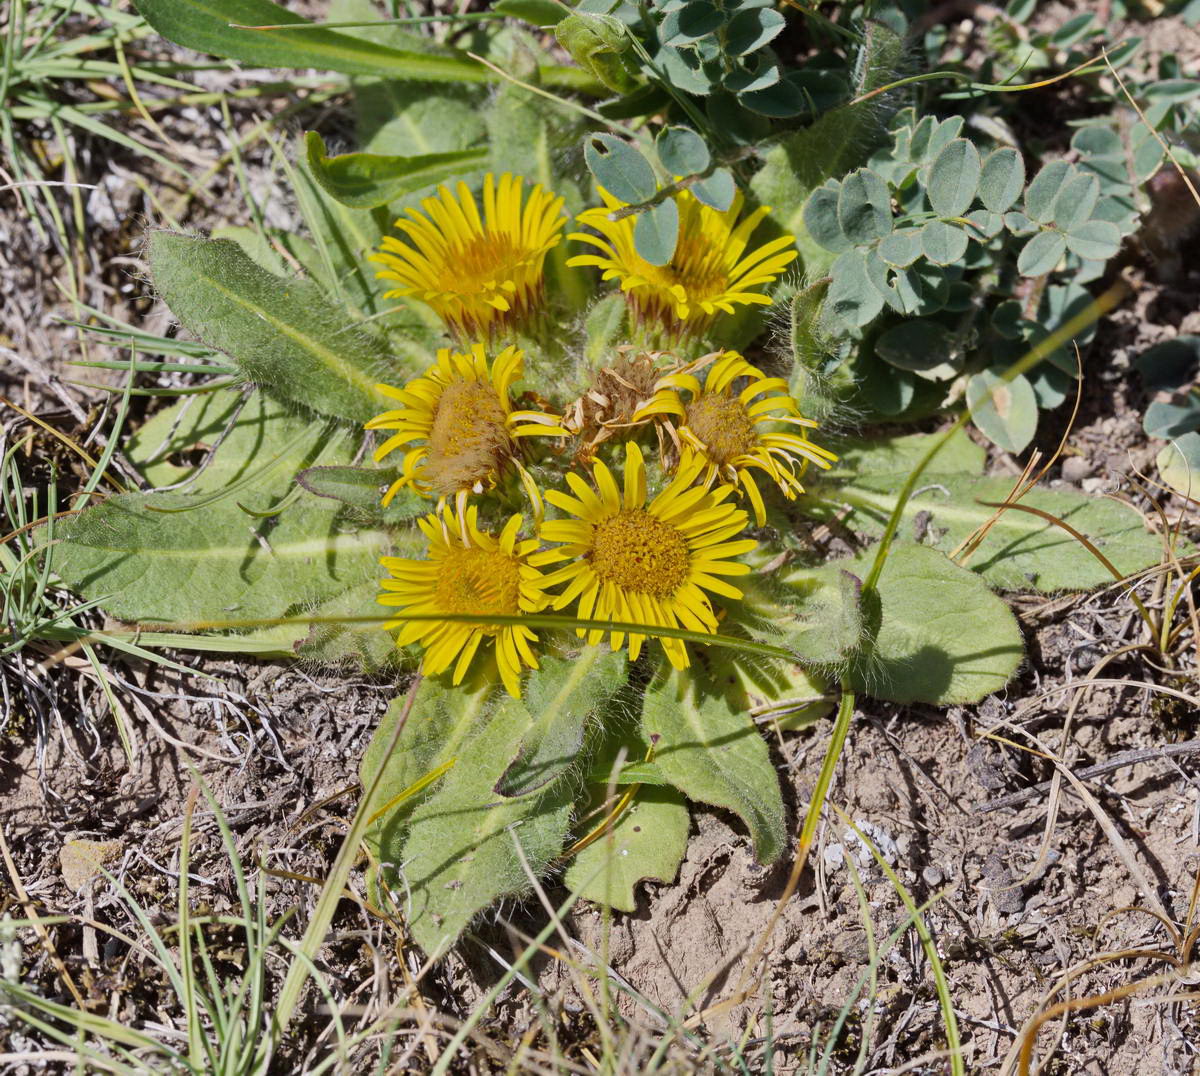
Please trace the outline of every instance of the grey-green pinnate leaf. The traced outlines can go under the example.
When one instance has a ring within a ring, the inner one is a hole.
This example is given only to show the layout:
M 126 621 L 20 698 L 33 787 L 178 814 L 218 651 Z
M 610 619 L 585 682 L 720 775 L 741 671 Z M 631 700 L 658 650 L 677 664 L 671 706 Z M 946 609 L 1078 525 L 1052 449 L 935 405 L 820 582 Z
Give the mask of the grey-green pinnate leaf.
M 1020 374 L 1006 382 L 994 372 L 986 370 L 972 376 L 968 381 L 966 394 L 968 404 L 972 409 L 972 421 L 990 440 L 1005 451 L 1019 453 L 1027 447 L 1036 432 L 1038 413 L 1036 398 L 1027 378 Z
M 978 151 L 970 140 L 959 138 L 948 143 L 939 153 L 930 167 L 926 186 L 929 199 L 934 212 L 944 217 L 957 217 L 965 213 L 973 201 L 979 188 L 981 173 L 981 163 Z
M 962 228 L 944 221 L 932 221 L 921 230 L 921 246 L 925 257 L 935 264 L 946 266 L 957 262 L 965 255 L 968 244 L 968 233 Z
M 1022 156 L 1015 148 L 1002 147 L 989 154 L 982 165 L 979 183 L 979 194 L 985 208 L 995 213 L 1003 213 L 1011 208 L 1024 188 L 1025 168 Z
M 883 179 L 870 169 L 862 168 L 852 172 L 842 180 L 838 198 L 837 209 L 838 221 L 842 232 L 853 244 L 866 244 L 880 239 L 892 232 L 893 224 L 889 189 Z
M 1018 257 L 1017 268 L 1023 276 L 1042 276 L 1055 270 L 1067 249 L 1067 238 L 1059 231 L 1047 230 L 1034 235 L 1023 247 Z
M 1055 202 L 1073 172 L 1071 165 L 1064 160 L 1052 160 L 1043 166 L 1031 182 L 1025 192 L 1024 207 L 1026 215 L 1036 222 L 1047 224 L 1053 220 Z
M 638 214 L 634 232 L 634 243 L 637 253 L 652 265 L 661 266 L 669 264 L 674 255 L 679 235 L 679 210 L 674 199 L 669 198 Z
M 1116 256 L 1120 248 L 1121 232 L 1117 225 L 1105 220 L 1092 219 L 1084 221 L 1074 226 L 1066 233 L 1065 240 L 1067 248 L 1080 257 L 1088 260 L 1105 261 Z
M 585 161 L 598 183 L 617 199 L 630 204 L 642 203 L 652 197 L 658 189 L 653 167 L 637 149 L 615 136 L 604 133 L 590 135 L 585 144 Z

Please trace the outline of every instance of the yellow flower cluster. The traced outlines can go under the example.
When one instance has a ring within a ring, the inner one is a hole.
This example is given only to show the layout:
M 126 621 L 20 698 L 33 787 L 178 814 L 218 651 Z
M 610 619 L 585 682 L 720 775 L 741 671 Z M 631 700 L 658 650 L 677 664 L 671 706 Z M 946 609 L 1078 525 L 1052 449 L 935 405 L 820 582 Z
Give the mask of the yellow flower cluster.
M 546 257 L 563 238 L 563 202 L 536 185 L 526 196 L 522 177 L 487 175 L 483 184 L 483 212 L 465 183 L 453 194 L 445 187 L 397 223 L 405 238 L 387 237 L 373 260 L 384 266 L 377 276 L 400 284 L 386 295 L 418 298 L 434 309 L 464 350 L 441 349 L 430 369 L 401 388 L 378 386 L 397 406 L 367 424 L 389 434 L 374 452 L 377 462 L 402 450 L 399 475 L 384 495 L 385 505 L 404 487 L 437 500 L 437 508 L 418 522 L 429 543 L 425 560 L 387 557 L 381 604 L 396 608 L 397 643 L 423 645 L 426 673 L 448 671 L 459 684 L 485 642 L 507 691 L 517 697 L 523 670 L 537 667 L 537 635 L 527 618 L 546 611 L 573 610 L 576 618 L 604 624 L 578 630 L 594 646 L 604 639 L 636 660 L 647 636 L 659 637 L 669 663 L 683 669 L 690 661 L 683 640 L 664 631 L 717 632 L 716 598 L 738 600 L 743 593 L 727 580 L 751 571 L 739 558 L 758 544 L 744 534 L 751 517 L 735 501 L 744 493 L 761 527 L 767 513 L 755 472 L 793 499 L 807 464 L 826 467 L 834 457 L 805 436 L 815 424 L 802 416 L 783 379 L 768 377 L 736 352 L 719 352 L 682 365 L 658 366 L 659 354 L 621 355 L 598 373 L 591 389 L 560 416 L 535 396 L 512 398 L 524 372 L 524 352 L 510 341 L 541 315 Z M 634 250 L 634 216 L 612 217 L 621 204 L 601 190 L 604 206 L 581 213 L 578 220 L 598 232 L 570 235 L 598 251 L 569 258 L 568 266 L 601 268 L 603 280 L 618 280 L 636 324 L 682 345 L 703 335 L 719 314 L 771 300 L 762 292 L 797 255 L 791 235 L 748 251 L 751 235 L 769 210 L 761 208 L 741 219 L 741 196 L 722 214 L 683 191 L 675 194 L 681 227 L 675 255 L 667 266 L 650 266 Z M 491 492 L 499 505 L 519 487 L 532 505 L 533 537 L 521 538 L 525 518 L 517 511 L 496 534 L 481 526 L 475 497 Z M 542 494 L 523 446 L 533 437 L 559 438 L 549 457 L 564 474 L 564 486 Z M 651 497 L 644 454 L 633 436 L 650 424 L 657 428 L 666 484 Z M 604 439 L 625 438 L 621 481 L 595 453 Z M 547 520 L 544 501 L 560 514 Z M 578 437 L 573 455 L 563 444 Z

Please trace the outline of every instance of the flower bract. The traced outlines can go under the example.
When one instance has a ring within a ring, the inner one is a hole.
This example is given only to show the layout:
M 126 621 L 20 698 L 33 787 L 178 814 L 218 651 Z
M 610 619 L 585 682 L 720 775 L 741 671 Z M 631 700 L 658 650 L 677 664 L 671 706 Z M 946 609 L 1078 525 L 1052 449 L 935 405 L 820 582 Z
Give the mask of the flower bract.
M 367 422 L 367 428 L 396 431 L 374 451 L 376 462 L 398 449 L 406 449 L 400 475 L 384 495 L 383 504 L 388 504 L 398 490 L 409 484 L 425 495 L 457 498 L 461 507 L 468 495 L 492 488 L 510 460 L 519 470 L 528 489 L 530 483 L 518 459 L 516 439 L 532 435 L 566 435 L 556 417 L 539 411 L 512 410 L 509 390 L 523 373 L 523 352 L 512 346 L 504 349 L 489 366 L 484 344 L 478 343 L 465 353 L 442 348 L 433 367 L 401 388 L 379 385 L 379 391 L 402 405 Z
M 565 478 L 574 496 L 558 490 L 547 491 L 546 501 L 575 518 L 544 521 L 538 532 L 543 540 L 562 544 L 534 556 L 535 565 L 568 562 L 544 577 L 546 587 L 567 584 L 552 604 L 558 610 L 577 602 L 577 615 L 583 619 L 609 620 L 644 625 L 648 631 L 628 633 L 629 658 L 636 660 L 645 637 L 661 626 L 714 634 L 718 624 L 707 592 L 737 600 L 743 594 L 723 578 L 747 574 L 750 567 L 733 559 L 756 547 L 754 539 L 735 539 L 748 523 L 747 513 L 726 502 L 730 487 L 707 490 L 693 483 L 703 467 L 699 460 L 679 469 L 670 483 L 648 503 L 644 458 L 636 442 L 627 443 L 623 489 L 602 461 L 595 462 L 593 488 L 574 472 Z M 683 640 L 660 636 L 664 650 L 673 667 L 684 668 L 690 663 Z M 615 650 L 626 644 L 626 630 L 612 630 L 609 641 Z M 588 644 L 599 644 L 605 631 L 589 630 Z
M 525 324 L 542 300 L 545 255 L 560 241 L 564 225 L 563 200 L 536 185 L 523 200 L 523 178 L 505 173 L 497 180 L 491 172 L 485 176 L 482 194 L 483 214 L 466 183 L 458 182 L 456 195 L 443 185 L 436 196 L 422 200 L 423 212 L 411 208 L 394 224 L 406 238 L 386 237 L 371 260 L 385 267 L 375 275 L 400 285 L 385 293 L 387 298 L 412 296 L 430 305 L 463 343 L 487 339 Z
M 482 642 L 492 640 L 499 673 L 508 693 L 519 698 L 522 669 L 539 667 L 531 646 L 537 642 L 536 632 L 519 624 L 492 625 L 451 620 L 452 614 L 513 616 L 540 611 L 547 603 L 542 575 L 529 559 L 540 543 L 535 539 L 519 540 L 522 516 L 512 516 L 497 537 L 478 528 L 476 506 L 469 507 L 463 521 L 447 508 L 417 520 L 428 541 L 428 556 L 423 560 L 384 556 L 381 561 L 391 574 L 381 582 L 380 605 L 399 607 L 404 614 L 429 615 L 435 619 L 411 620 L 401 616 L 385 625 L 389 630 L 398 629 L 397 645 L 419 643 L 424 647 L 423 672 L 434 676 L 453 666 L 452 683 L 460 684 Z
M 802 417 L 784 379 L 768 377 L 732 350 L 713 360 L 703 384 L 687 369 L 661 378 L 655 395 L 637 414 L 642 418 L 658 415 L 671 416 L 678 425 L 681 469 L 692 466 L 693 459 L 702 465 L 706 487 L 718 481 L 741 486 L 749 498 L 760 526 L 765 522 L 765 507 L 753 471 L 764 473 L 790 500 L 804 490 L 800 477 L 810 462 L 825 469 L 837 456 L 808 440 L 804 430 L 817 427 L 815 421 Z
M 602 187 L 600 191 L 605 206 L 584 211 L 577 219 L 600 234 L 573 233 L 568 237 L 596 248 L 597 253 L 576 255 L 567 261 L 569 266 L 594 266 L 603 270 L 603 280 L 617 279 L 638 323 L 663 329 L 670 338 L 682 340 L 703 334 L 719 312 L 733 314 L 737 305 L 769 305 L 772 299 L 760 290 L 777 278 L 798 255 L 793 236 L 783 235 L 747 252 L 750 236 L 770 210 L 762 206 L 738 222 L 744 199 L 738 193 L 727 211 L 721 212 L 701 203 L 686 189 L 672 196 L 679 211 L 678 241 L 670 263 L 656 267 L 637 253 L 634 241 L 636 214 L 612 220 L 613 212 L 625 206 Z

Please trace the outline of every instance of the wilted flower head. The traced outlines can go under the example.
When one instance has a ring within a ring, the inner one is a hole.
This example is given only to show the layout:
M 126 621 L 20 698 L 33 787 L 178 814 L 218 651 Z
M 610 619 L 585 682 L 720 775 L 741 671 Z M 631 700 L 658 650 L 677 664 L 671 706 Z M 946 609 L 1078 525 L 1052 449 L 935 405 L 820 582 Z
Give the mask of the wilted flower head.
M 624 439 L 651 420 L 651 416 L 641 417 L 638 411 L 653 398 L 664 369 L 662 363 L 663 353 L 638 351 L 630 347 L 621 347 L 611 359 L 594 370 L 589 384 L 580 397 L 565 409 L 563 426 L 582 438 L 584 455 L 590 456 L 599 445 L 610 439 Z

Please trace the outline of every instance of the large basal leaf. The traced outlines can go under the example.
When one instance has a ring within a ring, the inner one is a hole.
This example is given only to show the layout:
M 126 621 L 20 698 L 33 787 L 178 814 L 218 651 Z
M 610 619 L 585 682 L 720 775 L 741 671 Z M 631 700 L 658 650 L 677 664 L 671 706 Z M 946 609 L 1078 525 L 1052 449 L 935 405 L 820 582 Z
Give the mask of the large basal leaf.
M 408 156 L 389 156 L 366 153 L 351 153 L 331 157 L 326 155 L 324 141 L 319 133 L 310 130 L 306 136 L 307 161 L 314 177 L 325 191 L 343 204 L 355 209 L 371 209 L 459 176 L 484 162 L 489 154 L 486 147 Z
M 157 412 L 131 434 L 125 445 L 125 454 L 152 487 L 181 486 L 181 491 L 193 494 L 212 492 L 248 477 L 270 459 L 283 458 L 255 483 L 258 491 L 268 496 L 281 495 L 290 487 L 289 467 L 299 467 L 315 448 L 320 428 L 298 418 L 283 404 L 260 393 L 226 388 L 183 399 Z
M 407 705 L 407 696 L 399 696 L 391 702 L 362 758 L 359 769 L 360 780 L 365 790 L 380 775 L 369 809 L 372 814 L 384 812 L 368 829 L 365 841 L 373 853 L 385 864 L 396 864 L 405 833 L 404 821 L 422 797 L 418 794 L 397 802 L 397 797 L 445 764 L 455 764 L 469 738 L 488 719 L 500 697 L 495 684 L 478 674 L 457 687 L 451 685 L 448 676 L 422 678 L 412 708 L 397 742 L 393 745 L 396 728 Z
M 343 533 L 339 503 L 307 495 L 288 501 L 297 471 L 310 463 L 341 461 L 353 452 L 351 439 L 293 414 L 281 404 L 257 393 L 244 402 L 239 393 L 224 389 L 205 397 L 190 397 L 156 415 L 129 440 L 129 455 L 153 484 L 181 486 L 164 493 L 131 493 L 112 497 L 61 523 L 51 553 L 53 567 L 68 585 L 118 618 L 142 623 L 210 621 L 219 623 L 310 615 L 369 615 L 375 612 L 379 556 L 388 550 L 389 536 L 376 528 Z M 391 640 L 376 626 L 346 627 L 336 650 L 323 649 L 305 624 L 252 627 L 256 640 L 276 639 L 282 650 L 307 642 L 309 657 L 333 660 L 356 653 L 373 665 L 384 659 Z
M 412 810 L 405 824 L 403 846 L 387 857 L 403 872 L 407 925 L 413 939 L 431 956 L 440 956 L 478 914 L 500 898 L 527 892 L 531 883 L 516 848 L 518 841 L 529 870 L 538 875 L 545 871 L 561 851 L 571 820 L 574 791 L 569 782 L 554 782 L 542 793 L 516 798 L 501 798 L 493 792 L 511 758 L 511 748 L 529 728 L 530 714 L 519 701 L 504 696 L 484 723 L 464 743 L 455 763 L 433 787 L 433 791 Z
M 993 586 L 1013 590 L 1082 590 L 1112 582 L 1112 575 L 1073 535 L 1035 515 L 1015 509 L 1005 511 L 966 565 Z M 907 504 L 899 535 L 918 539 L 948 554 L 997 511 L 983 502 L 1002 503 L 1013 489 L 1011 477 L 973 477 L 960 474 L 929 473 L 921 477 L 921 492 Z M 1124 576 L 1158 563 L 1162 553 L 1162 539 L 1147 529 L 1138 511 L 1110 499 L 1093 497 L 1071 491 L 1035 489 L 1019 502 L 1052 514 L 1091 540 Z M 876 474 L 838 488 L 823 488 L 817 496 L 855 508 L 846 524 L 867 534 L 878 534 L 895 505 L 905 474 Z
M 192 49 L 262 67 L 313 68 L 349 74 L 432 82 L 494 82 L 501 76 L 463 54 L 437 55 L 395 49 L 361 37 L 325 29 L 308 29 L 312 22 L 269 0 L 136 0 L 136 7 L 155 30 L 173 42 Z M 585 72 L 570 67 L 549 66 L 538 69 L 544 83 L 583 89 L 594 84 Z M 259 31 L 239 27 L 295 25 L 305 28 Z
M 857 692 L 901 703 L 921 702 L 938 705 L 975 702 L 1004 687 L 1020 663 L 1024 652 L 1021 632 L 1010 609 L 976 574 L 953 563 L 939 551 L 915 544 L 896 544 L 891 550 L 874 596 L 864 599 L 870 624 L 864 648 L 849 665 L 848 674 Z M 842 573 L 865 577 L 875 556 L 873 548 L 855 560 L 834 562 L 809 573 L 798 569 L 788 577 L 791 585 L 808 590 L 814 581 L 833 587 Z
M 823 438 L 821 443 L 836 453 L 838 457 L 829 470 L 821 473 L 821 481 L 852 479 L 859 475 L 905 475 L 921 461 L 941 434 L 916 433 L 883 438 Z M 982 474 L 986 458 L 986 451 L 961 430 L 956 430 L 933 458 L 931 468 L 941 473 Z
M 681 794 L 672 788 L 643 786 L 636 793 L 632 804 L 617 820 L 610 833 L 591 843 L 573 858 L 565 876 L 567 886 L 584 898 L 626 912 L 637 911 L 636 886 L 643 880 L 672 882 L 685 855 L 690 822 L 689 811 Z M 591 807 L 599 807 L 600 800 L 594 800 Z
M 578 764 L 583 745 L 586 722 L 625 684 L 626 660 L 623 652 L 614 652 L 603 646 L 590 646 L 569 657 L 548 655 L 541 658 L 541 668 L 530 673 L 524 687 L 524 702 L 533 720 L 522 736 L 517 753 L 496 787 L 497 794 L 509 797 L 525 795 L 556 781 Z
M 732 811 L 740 817 L 749 830 L 757 859 L 764 864 L 773 861 L 783 851 L 787 839 L 784 808 L 778 779 L 764 739 L 749 714 L 749 706 L 744 694 L 731 683 L 715 682 L 698 666 L 685 670 L 660 673 L 646 691 L 642 716 L 643 735 L 656 745 L 656 765 L 667 780 L 690 799 Z
M 393 374 L 394 361 L 380 339 L 363 326 L 355 324 L 312 282 L 282 279 L 264 271 L 230 240 L 209 240 L 162 232 L 151 236 L 150 267 L 154 283 L 177 318 L 202 340 L 229 355 L 251 380 L 276 397 L 317 412 L 361 424 L 383 407 L 373 386 Z
M 309 497 L 264 520 L 248 514 L 232 495 L 216 503 L 174 494 L 129 493 L 112 497 L 60 525 L 53 553 L 53 568 L 71 588 L 89 600 L 100 599 L 102 607 L 114 617 L 143 624 L 208 622 L 236 629 L 241 621 L 300 616 L 335 595 L 365 583 L 373 590 L 378 558 L 388 550 L 388 536 L 380 531 L 341 532 L 334 511 L 323 510 Z M 244 498 L 261 511 L 271 508 L 259 495 Z M 285 637 L 298 633 L 295 625 L 284 632 Z M 358 615 L 377 611 L 368 604 Z

